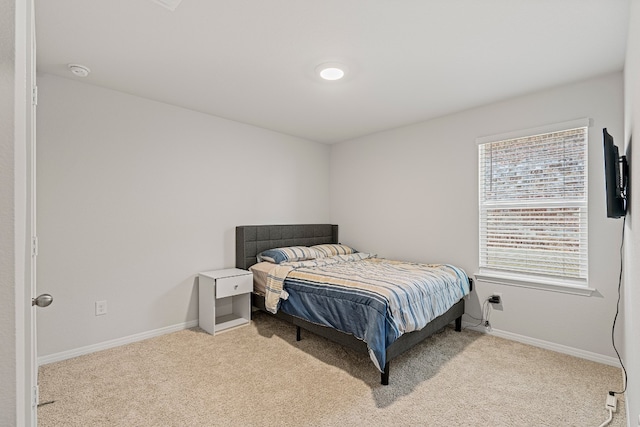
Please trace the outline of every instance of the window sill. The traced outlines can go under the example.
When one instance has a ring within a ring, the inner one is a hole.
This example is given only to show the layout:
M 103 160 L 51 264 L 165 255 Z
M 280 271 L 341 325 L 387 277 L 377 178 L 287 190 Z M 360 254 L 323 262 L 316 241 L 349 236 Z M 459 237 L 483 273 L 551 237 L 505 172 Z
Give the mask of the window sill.
M 473 274 L 477 281 L 502 285 L 521 287 L 556 292 L 585 296 L 591 296 L 598 291 L 594 288 L 590 288 L 585 285 L 575 284 L 564 282 L 534 278 L 503 273 L 491 272 L 481 272 Z

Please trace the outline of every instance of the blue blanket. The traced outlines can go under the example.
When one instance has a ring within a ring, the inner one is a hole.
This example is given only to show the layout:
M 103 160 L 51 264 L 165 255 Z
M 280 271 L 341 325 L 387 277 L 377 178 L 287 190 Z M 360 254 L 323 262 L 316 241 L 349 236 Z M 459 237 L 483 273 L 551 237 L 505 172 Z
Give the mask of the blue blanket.
M 367 344 L 371 359 L 381 372 L 386 364 L 386 348 L 404 333 L 422 329 L 430 321 L 443 314 L 469 292 L 469 282 L 466 274 L 462 269 L 449 265 L 420 264 L 379 259 L 374 256 L 360 253 L 286 264 L 277 268 L 277 272 L 269 275 L 267 294 L 272 293 L 279 306 L 274 308 L 316 324 L 331 327 L 354 336 Z

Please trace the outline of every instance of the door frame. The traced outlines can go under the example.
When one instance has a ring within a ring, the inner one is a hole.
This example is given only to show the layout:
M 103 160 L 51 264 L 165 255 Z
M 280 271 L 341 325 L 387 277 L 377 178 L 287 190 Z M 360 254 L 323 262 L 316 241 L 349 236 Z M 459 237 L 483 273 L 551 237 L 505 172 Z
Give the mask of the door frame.
M 14 118 L 14 238 L 14 271 L 16 346 L 15 370 L 16 374 L 16 410 L 15 417 L 17 426 L 37 426 L 37 363 L 35 325 L 35 311 L 31 303 L 35 290 L 35 255 L 34 251 L 35 221 L 35 107 L 34 103 L 35 69 L 35 39 L 34 6 L 33 0 L 14 0 L 15 9 Z

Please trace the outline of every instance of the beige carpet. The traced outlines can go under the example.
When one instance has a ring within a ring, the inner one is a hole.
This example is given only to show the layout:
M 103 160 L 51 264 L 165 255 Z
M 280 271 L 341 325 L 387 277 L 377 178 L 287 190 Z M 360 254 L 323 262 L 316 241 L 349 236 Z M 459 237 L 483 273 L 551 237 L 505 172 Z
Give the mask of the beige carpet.
M 295 342 L 295 327 L 257 312 L 251 325 L 213 336 L 195 328 L 40 367 L 40 403 L 55 401 L 38 408 L 39 426 L 357 426 L 597 426 L 608 417 L 604 405 L 607 391 L 621 389 L 621 371 L 616 368 L 466 330 L 460 333 L 447 328 L 391 363 L 390 386 L 380 386 L 378 373 L 369 359 L 303 330 L 303 341 Z M 625 426 L 624 403 L 620 400 L 611 426 Z

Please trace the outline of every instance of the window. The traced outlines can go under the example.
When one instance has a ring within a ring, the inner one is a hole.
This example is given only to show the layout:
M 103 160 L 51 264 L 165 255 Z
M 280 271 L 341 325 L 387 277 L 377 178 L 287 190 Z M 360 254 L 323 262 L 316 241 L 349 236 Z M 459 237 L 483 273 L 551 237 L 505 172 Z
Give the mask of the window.
M 567 288 L 586 287 L 588 275 L 587 203 L 588 199 L 587 176 L 588 120 L 552 126 L 542 131 L 530 131 L 521 136 L 481 138 L 479 144 L 480 276 L 507 279 L 499 283 L 517 282 L 522 285 L 538 285 L 549 288 L 559 286 Z

